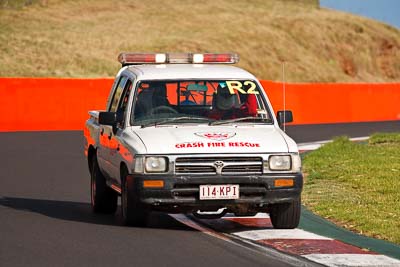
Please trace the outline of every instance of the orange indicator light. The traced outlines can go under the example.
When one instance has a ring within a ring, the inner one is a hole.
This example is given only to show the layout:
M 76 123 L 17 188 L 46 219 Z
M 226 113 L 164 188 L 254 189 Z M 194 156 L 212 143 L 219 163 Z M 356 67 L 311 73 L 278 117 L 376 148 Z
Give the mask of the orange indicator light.
M 146 188 L 160 188 L 164 187 L 164 181 L 162 180 L 146 180 L 143 182 L 143 186 Z
M 290 187 L 294 186 L 294 180 L 292 179 L 276 179 L 274 182 L 274 186 L 277 187 Z

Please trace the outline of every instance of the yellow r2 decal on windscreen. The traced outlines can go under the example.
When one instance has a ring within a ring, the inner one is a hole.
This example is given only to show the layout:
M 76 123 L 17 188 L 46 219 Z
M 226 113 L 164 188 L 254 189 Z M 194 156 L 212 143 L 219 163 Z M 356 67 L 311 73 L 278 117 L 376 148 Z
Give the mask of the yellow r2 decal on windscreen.
M 254 82 L 250 81 L 243 81 L 245 82 L 237 81 L 226 81 L 226 84 L 228 87 L 230 94 L 236 94 L 235 90 L 241 94 L 259 94 L 259 92 L 254 90 L 256 89 L 256 85 Z M 248 88 L 248 89 L 243 88 L 245 87 Z

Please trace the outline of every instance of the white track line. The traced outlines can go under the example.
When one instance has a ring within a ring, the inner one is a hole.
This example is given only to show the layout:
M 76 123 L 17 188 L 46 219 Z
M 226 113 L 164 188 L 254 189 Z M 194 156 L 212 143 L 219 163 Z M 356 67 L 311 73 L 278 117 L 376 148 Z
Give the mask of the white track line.
M 298 144 L 298 148 L 300 151 L 304 151 L 315 150 L 321 147 L 323 145 L 332 142 L 332 140 L 323 140 L 325 141 L 308 142 L 304 143 L 300 143 Z M 355 138 L 350 138 L 349 140 L 354 142 L 365 141 L 369 139 L 369 137 L 357 137 Z
M 351 267 L 360 267 L 358 266 L 367 267 L 400 267 L 400 261 L 383 255 L 361 254 L 310 254 L 308 255 L 302 255 L 310 260 L 323 264 L 327 266 L 338 267 L 346 266 Z
M 246 239 L 255 241 L 259 240 L 280 239 L 295 239 L 318 240 L 333 240 L 333 239 L 319 235 L 299 229 L 284 230 L 276 229 L 266 229 L 264 230 L 260 230 L 244 231 L 232 233 L 232 234 Z

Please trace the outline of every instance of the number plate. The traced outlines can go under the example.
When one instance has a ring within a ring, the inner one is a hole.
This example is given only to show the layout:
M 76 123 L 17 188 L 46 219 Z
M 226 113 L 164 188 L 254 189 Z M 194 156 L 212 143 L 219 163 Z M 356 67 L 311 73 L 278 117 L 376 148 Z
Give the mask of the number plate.
M 200 200 L 210 200 L 229 199 L 238 199 L 239 197 L 239 185 L 200 185 Z

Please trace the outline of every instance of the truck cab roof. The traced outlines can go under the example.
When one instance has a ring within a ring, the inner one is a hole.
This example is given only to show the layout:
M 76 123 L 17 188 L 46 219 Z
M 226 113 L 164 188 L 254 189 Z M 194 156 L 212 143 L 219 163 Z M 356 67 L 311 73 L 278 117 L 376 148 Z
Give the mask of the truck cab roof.
M 170 79 L 245 79 L 256 80 L 256 78 L 250 73 L 240 68 L 234 66 L 223 64 L 218 65 L 216 64 L 157 64 L 147 65 L 131 65 L 124 68 L 136 76 L 138 80 L 147 80 Z

